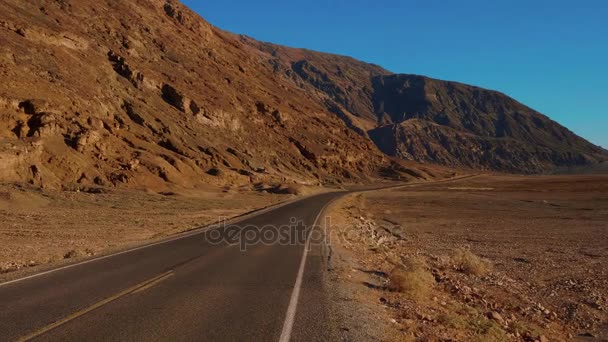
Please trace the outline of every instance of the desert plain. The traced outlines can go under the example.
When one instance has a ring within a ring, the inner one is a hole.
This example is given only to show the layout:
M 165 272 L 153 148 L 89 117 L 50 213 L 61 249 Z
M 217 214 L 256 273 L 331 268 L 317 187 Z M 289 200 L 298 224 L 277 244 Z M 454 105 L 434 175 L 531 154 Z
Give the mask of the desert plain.
M 481 175 L 452 182 L 441 182 L 349 195 L 334 205 L 329 213 L 332 254 L 328 275 L 328 284 L 333 290 L 344 340 L 384 340 L 493 341 L 497 340 L 552 341 L 578 340 L 605 341 L 608 336 L 608 177 L 603 175 L 533 176 Z

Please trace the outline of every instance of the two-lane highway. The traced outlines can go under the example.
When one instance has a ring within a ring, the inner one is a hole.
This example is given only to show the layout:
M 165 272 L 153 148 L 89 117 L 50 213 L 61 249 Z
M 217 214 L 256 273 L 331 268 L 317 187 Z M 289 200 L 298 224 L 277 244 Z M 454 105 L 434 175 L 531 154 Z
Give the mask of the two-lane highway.
M 333 331 L 328 319 L 327 302 L 322 280 L 324 260 L 322 245 L 315 244 L 305 253 L 305 239 L 297 239 L 295 244 L 261 242 L 250 244 L 244 251 L 237 245 L 210 243 L 208 233 L 202 232 L 79 264 L 9 283 L 0 284 L 0 340 L 73 341 L 285 341 L 327 341 L 333 339 Z M 298 234 L 297 225 L 293 225 L 294 218 L 304 224 L 307 237 L 326 204 L 345 193 L 326 193 L 285 205 L 233 224 L 241 229 L 255 227 L 291 227 L 292 237 Z

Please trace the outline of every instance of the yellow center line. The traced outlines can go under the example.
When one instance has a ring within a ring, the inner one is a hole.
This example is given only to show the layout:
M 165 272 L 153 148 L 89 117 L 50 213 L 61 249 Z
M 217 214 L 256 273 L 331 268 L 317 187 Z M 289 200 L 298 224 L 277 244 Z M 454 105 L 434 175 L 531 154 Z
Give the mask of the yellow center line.
M 134 294 L 142 292 L 169 278 L 173 276 L 174 275 L 171 271 L 171 273 L 166 273 L 159 278 L 154 280 L 143 286 L 130 293 L 133 294 Z
M 17 340 L 19 342 L 23 342 L 31 340 L 44 334 L 79 317 L 80 317 L 109 303 L 129 294 L 141 292 L 174 275 L 173 271 L 169 271 L 127 289 L 119 293 L 94 304 L 82 310 L 76 312 L 66 317 L 47 326 Z

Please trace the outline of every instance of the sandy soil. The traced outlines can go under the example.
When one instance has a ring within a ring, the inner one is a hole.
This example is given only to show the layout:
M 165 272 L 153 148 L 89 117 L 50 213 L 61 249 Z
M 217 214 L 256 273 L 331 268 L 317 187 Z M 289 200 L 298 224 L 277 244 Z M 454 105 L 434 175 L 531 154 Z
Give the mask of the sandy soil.
M 103 193 L 91 193 L 71 191 L 49 191 L 14 185 L 0 185 L 0 276 L 15 271 L 41 266 L 89 256 L 159 238 L 216 222 L 222 218 L 228 218 L 296 197 L 292 194 L 273 194 L 236 188 L 211 188 L 159 193 L 136 191 L 107 190 Z
M 350 196 L 335 205 L 330 213 L 331 223 L 332 268 L 329 279 L 341 317 L 344 340 L 434 340 L 449 341 L 492 340 L 519 341 L 606 340 L 608 336 L 608 175 L 582 176 L 481 176 L 460 181 L 403 188 L 399 190 L 369 192 Z

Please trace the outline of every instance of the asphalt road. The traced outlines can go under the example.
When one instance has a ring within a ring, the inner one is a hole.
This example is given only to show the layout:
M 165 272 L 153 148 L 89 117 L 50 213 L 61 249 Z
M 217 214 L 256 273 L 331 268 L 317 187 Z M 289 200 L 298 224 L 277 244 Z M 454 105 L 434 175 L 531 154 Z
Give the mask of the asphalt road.
M 334 341 L 322 276 L 326 257 L 325 248 L 317 240 L 318 234 L 309 234 L 319 214 L 328 203 L 344 193 L 326 193 L 294 202 L 236 223 L 234 229 L 225 230 L 232 238 L 231 242 L 247 241 L 248 245 L 212 242 L 209 233 L 200 233 L 53 271 L 11 283 L 0 284 L 0 341 L 27 340 L 46 341 Z M 254 241 L 259 232 L 266 232 L 266 241 Z M 314 237 L 309 249 L 304 248 L 308 235 Z M 271 226 L 282 227 L 281 234 L 271 232 Z M 293 224 L 293 217 L 304 225 Z M 253 228 L 266 226 L 264 230 Z M 287 237 L 294 241 L 286 243 Z

